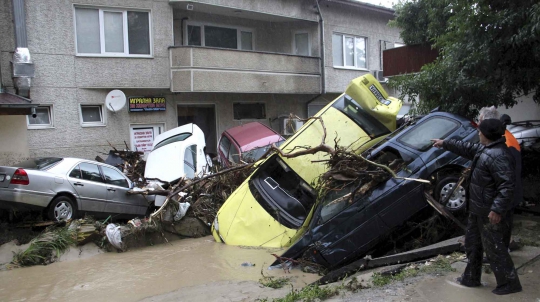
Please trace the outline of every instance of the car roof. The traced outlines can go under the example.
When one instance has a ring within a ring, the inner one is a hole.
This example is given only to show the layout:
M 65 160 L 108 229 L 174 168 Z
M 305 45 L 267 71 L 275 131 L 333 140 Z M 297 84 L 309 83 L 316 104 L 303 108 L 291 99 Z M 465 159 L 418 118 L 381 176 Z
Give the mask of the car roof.
M 279 141 L 283 139 L 278 133 L 267 126 L 259 122 L 252 122 L 245 124 L 228 129 L 225 131 L 240 147 L 244 151 L 248 151 L 254 148 L 268 145 Z

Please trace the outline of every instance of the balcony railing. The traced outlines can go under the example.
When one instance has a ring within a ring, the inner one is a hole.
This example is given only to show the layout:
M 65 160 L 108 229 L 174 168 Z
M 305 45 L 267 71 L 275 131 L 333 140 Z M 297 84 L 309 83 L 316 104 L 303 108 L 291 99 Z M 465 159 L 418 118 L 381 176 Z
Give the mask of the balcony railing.
M 321 89 L 320 82 L 320 59 L 316 57 L 299 56 L 286 54 L 215 48 L 184 46 L 170 47 L 171 92 L 220 92 L 243 93 L 262 93 L 313 94 L 319 93 Z

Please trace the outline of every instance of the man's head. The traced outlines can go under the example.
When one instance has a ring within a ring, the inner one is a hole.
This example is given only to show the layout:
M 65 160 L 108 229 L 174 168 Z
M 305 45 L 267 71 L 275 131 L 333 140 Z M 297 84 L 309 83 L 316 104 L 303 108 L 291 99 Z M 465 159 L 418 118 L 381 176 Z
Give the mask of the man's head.
M 479 131 L 480 143 L 484 145 L 488 145 L 490 143 L 499 139 L 503 136 L 505 132 L 505 128 L 502 122 L 498 119 L 484 119 L 479 125 Z
M 499 119 L 500 117 L 500 115 L 495 106 L 490 106 L 492 107 L 484 107 L 480 109 L 478 117 L 478 125 L 480 125 L 483 120 L 488 119 Z
M 510 116 L 506 114 L 502 114 L 500 118 L 501 122 L 506 126 L 507 126 L 512 123 Z

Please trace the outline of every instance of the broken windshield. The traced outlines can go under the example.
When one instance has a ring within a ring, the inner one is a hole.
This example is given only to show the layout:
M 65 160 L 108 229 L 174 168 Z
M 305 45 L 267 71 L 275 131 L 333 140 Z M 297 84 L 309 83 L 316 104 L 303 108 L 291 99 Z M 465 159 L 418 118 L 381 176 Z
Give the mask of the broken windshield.
M 351 119 L 359 126 L 372 138 L 374 138 L 390 133 L 389 129 L 387 128 L 380 122 L 374 117 L 369 114 L 353 99 L 349 95 L 344 95 L 334 102 L 333 107 L 341 111 Z
M 273 218 L 277 220 L 286 227 L 297 229 L 302 225 L 315 201 L 315 193 L 313 189 L 289 167 L 286 164 L 279 156 L 274 155 L 261 166 L 253 176 L 249 184 L 252 194 L 259 203 Z

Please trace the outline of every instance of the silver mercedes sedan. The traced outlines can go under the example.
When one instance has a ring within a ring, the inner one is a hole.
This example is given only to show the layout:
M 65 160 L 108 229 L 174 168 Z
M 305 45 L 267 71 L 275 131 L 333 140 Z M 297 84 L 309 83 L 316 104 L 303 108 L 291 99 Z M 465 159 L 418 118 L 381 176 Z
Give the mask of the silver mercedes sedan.
M 95 161 L 73 158 L 45 157 L 47 158 L 35 158 L 17 164 L 12 167 L 0 166 L 0 208 L 9 209 L 43 210 L 50 220 L 64 220 L 78 217 L 84 213 L 100 216 L 112 215 L 131 216 L 141 216 L 145 215 L 154 198 L 141 195 L 129 195 L 125 193 L 133 187 L 132 182 L 120 171 L 115 167 Z

